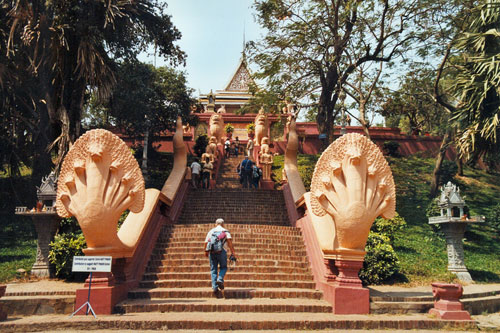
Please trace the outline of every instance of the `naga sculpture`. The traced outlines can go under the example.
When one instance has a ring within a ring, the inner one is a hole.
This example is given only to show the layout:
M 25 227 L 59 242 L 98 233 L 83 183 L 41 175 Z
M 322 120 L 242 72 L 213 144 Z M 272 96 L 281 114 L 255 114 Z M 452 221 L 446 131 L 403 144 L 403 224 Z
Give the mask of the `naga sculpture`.
M 215 137 L 216 139 L 216 143 L 223 143 L 224 129 L 224 121 L 221 113 L 214 113 L 210 118 L 209 122 L 210 136 Z
M 325 151 L 316 164 L 311 183 L 311 192 L 308 198 L 308 208 L 312 213 L 312 221 L 325 256 L 338 259 L 363 260 L 365 244 L 372 224 L 377 217 L 392 218 L 395 213 L 395 187 L 390 167 L 377 146 L 364 136 L 356 133 L 349 133 L 334 141 Z M 330 227 L 333 222 L 335 228 Z M 333 239 L 326 236 L 333 236 Z
M 263 138 L 268 136 L 268 127 L 269 129 L 268 119 L 267 115 L 264 113 L 264 109 L 262 108 L 261 108 L 258 113 L 258 114 L 255 119 L 254 124 L 255 122 L 255 144 L 256 146 L 260 146 Z
M 145 198 L 144 182 L 141 171 L 137 162 L 124 142 L 117 136 L 108 131 L 101 129 L 95 129 L 87 132 L 78 139 L 72 147 L 64 160 L 58 180 L 56 207 L 58 215 L 62 217 L 76 216 L 84 235 L 88 246 L 84 253 L 90 254 L 99 253 L 99 254 L 126 253 L 129 248 L 117 235 L 117 223 L 122 212 L 127 209 L 136 213 L 143 209 Z

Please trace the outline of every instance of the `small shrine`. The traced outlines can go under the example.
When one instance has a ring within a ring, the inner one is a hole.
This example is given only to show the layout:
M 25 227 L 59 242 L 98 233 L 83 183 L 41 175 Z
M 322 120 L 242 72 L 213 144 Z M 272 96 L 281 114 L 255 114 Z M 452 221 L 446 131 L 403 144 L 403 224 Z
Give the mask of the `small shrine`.
M 57 178 L 54 172 L 52 172 L 46 177 L 42 178 L 42 182 L 40 187 L 37 187 L 37 196 L 38 200 L 42 205 L 42 212 L 45 208 L 45 211 L 54 211 L 57 193 Z
M 467 269 L 464 262 L 464 253 L 462 240 L 468 223 L 473 223 L 484 222 L 484 217 L 478 216 L 469 217 L 465 203 L 460 194 L 460 188 L 448 181 L 446 185 L 441 187 L 441 194 L 438 203 L 441 216 L 429 218 L 429 224 L 439 224 L 445 236 L 447 246 L 448 262 L 448 270 L 457 275 L 458 278 L 463 281 L 473 281 Z
M 36 206 L 31 209 L 24 207 L 16 207 L 15 212 L 16 215 L 27 216 L 31 217 L 37 233 L 37 254 L 35 262 L 32 267 L 31 274 L 40 277 L 52 277 L 53 273 L 48 258 L 50 248 L 49 244 L 53 241 L 56 232 L 59 226 L 61 219 L 57 214 L 55 209 L 55 205 L 57 193 L 57 177 L 53 171 L 47 177 L 43 177 L 41 184 L 37 189 L 37 201 Z

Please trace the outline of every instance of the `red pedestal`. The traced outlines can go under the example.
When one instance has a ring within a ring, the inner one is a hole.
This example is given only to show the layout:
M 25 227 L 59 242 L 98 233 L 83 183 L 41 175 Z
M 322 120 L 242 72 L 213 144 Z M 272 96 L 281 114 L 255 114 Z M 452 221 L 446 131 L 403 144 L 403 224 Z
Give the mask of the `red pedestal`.
M 115 284 L 115 279 L 112 273 L 93 273 L 93 274 L 89 298 L 89 279 L 86 280 L 84 288 L 76 290 L 75 310 L 82 306 L 88 300 L 96 314 L 112 314 L 114 306 L 119 302 L 125 298 L 128 290 L 125 283 L 119 284 Z M 88 307 L 84 307 L 75 314 L 79 315 L 85 315 Z
M 274 189 L 274 182 L 271 180 L 261 180 L 260 183 L 260 188 L 265 189 Z
M 335 267 L 338 271 L 338 274 L 335 278 L 331 292 L 331 296 L 333 307 L 333 313 L 338 314 L 368 314 L 370 309 L 369 296 L 369 291 L 367 288 L 363 288 L 362 283 L 358 276 L 358 272 L 363 267 L 363 262 L 361 261 L 335 260 Z M 327 265 L 327 267 L 332 265 L 331 261 Z M 327 276 L 327 281 L 332 278 Z M 333 270 L 331 274 L 335 274 Z
M 463 293 L 463 287 L 459 284 L 432 283 L 432 287 L 434 300 L 434 307 L 428 313 L 435 315 L 439 318 L 445 320 L 471 320 L 470 314 L 464 310 L 463 305 L 459 300 Z

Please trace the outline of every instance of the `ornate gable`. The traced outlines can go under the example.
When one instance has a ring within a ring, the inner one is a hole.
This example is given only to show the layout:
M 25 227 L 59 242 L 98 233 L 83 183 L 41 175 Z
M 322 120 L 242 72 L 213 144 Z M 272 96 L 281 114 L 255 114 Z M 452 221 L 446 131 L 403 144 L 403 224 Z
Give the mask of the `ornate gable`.
M 241 59 L 240 63 L 237 70 L 233 76 L 229 83 L 225 89 L 227 91 L 243 91 L 247 92 L 249 89 L 249 84 L 254 81 L 251 77 L 250 72 L 248 71 L 246 63 L 244 59 Z

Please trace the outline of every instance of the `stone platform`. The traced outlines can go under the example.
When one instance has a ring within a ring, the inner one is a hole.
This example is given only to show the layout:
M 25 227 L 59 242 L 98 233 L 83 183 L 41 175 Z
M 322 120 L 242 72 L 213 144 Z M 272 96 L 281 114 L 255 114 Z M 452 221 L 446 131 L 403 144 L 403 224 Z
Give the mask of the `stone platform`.
M 500 284 L 480 284 L 465 286 L 462 300 L 466 308 L 473 314 L 483 313 L 485 304 L 484 297 L 494 300 L 497 308 L 496 313 L 487 315 L 473 315 L 473 322 L 455 321 L 441 321 L 425 313 L 429 307 L 421 304 L 432 304 L 431 287 L 374 286 L 370 287 L 372 315 L 335 315 L 323 312 L 301 312 L 313 305 L 307 299 L 298 304 L 285 299 L 223 299 L 205 298 L 189 299 L 191 309 L 204 309 L 211 312 L 183 312 L 173 308 L 183 305 L 182 299 L 170 300 L 167 305 L 159 305 L 157 300 L 151 299 L 146 306 L 156 307 L 156 311 L 138 313 L 131 311 L 125 314 L 101 316 L 96 320 L 91 316 L 77 316 L 70 319 L 69 316 L 73 310 L 74 292 L 82 283 L 69 283 L 53 280 L 39 280 L 41 281 L 8 284 L 6 296 L 0 300 L 9 310 L 8 320 L 0 323 L 0 332 L 18 332 L 68 330 L 156 330 L 167 329 L 212 330 L 216 329 L 267 330 L 308 330 L 317 329 L 340 330 L 466 330 L 488 329 L 494 331 L 500 330 Z M 256 308 L 257 312 L 212 312 L 213 308 L 223 308 L 233 306 L 236 302 L 249 309 L 256 306 L 268 309 L 285 307 L 297 309 L 292 316 L 288 313 L 265 313 Z M 391 303 L 381 314 L 381 305 Z M 128 304 L 133 306 L 134 300 Z

